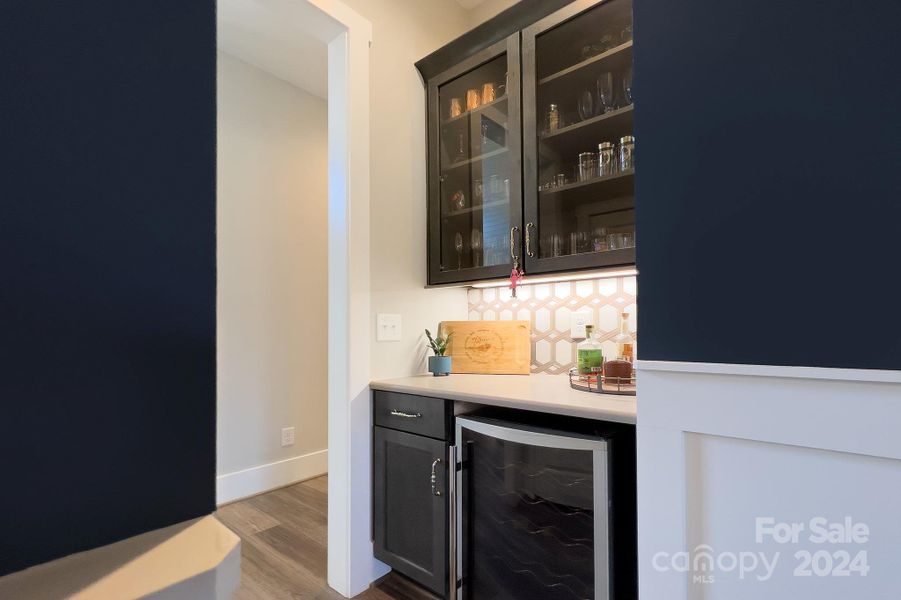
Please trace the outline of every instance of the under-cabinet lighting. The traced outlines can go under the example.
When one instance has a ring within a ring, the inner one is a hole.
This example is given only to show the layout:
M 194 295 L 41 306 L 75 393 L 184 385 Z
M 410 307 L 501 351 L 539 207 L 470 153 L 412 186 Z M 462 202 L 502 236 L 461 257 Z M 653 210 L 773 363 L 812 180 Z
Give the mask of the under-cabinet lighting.
M 526 276 L 520 281 L 519 285 L 526 285 L 576 281 L 590 279 L 598 279 L 633 276 L 637 275 L 637 269 L 632 269 L 612 270 L 587 273 L 567 274 L 552 276 L 536 276 L 534 277 Z M 508 279 L 474 283 L 469 287 L 482 289 L 487 288 L 507 287 L 511 284 Z

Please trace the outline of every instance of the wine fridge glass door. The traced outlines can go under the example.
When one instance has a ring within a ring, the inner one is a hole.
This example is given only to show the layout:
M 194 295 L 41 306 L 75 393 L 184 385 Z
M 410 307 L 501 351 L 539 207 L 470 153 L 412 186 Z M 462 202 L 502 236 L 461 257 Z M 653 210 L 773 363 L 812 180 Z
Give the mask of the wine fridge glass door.
M 551 600 L 591 599 L 606 600 L 610 597 L 609 554 L 608 467 L 607 443 L 602 439 L 553 435 L 523 426 L 484 419 L 462 418 L 457 420 L 457 453 L 459 462 L 456 509 L 458 598 L 466 600 L 540 598 Z

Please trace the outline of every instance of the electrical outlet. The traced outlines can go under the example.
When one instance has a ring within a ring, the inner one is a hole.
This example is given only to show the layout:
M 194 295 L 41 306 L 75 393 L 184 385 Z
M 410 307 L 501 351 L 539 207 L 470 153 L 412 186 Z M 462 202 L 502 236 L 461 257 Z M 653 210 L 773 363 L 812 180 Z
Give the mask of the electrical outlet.
M 584 338 L 586 337 L 586 325 L 592 324 L 592 312 L 589 310 L 580 310 L 580 311 L 572 313 L 570 318 L 571 328 L 571 337 L 575 339 Z
M 295 442 L 295 427 L 286 427 L 281 430 L 281 446 L 283 447 L 292 446 Z
M 400 341 L 402 332 L 401 315 L 397 314 L 391 314 L 379 313 L 377 316 L 377 328 L 376 337 L 377 341 Z

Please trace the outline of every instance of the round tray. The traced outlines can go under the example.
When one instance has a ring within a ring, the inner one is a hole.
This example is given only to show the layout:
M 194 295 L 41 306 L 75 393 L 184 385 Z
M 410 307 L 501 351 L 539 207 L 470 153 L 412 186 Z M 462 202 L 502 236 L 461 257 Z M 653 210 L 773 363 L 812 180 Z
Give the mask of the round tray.
M 585 375 L 579 374 L 577 369 L 574 368 L 569 371 L 569 377 L 570 385 L 573 389 L 590 392 L 603 394 L 626 395 L 636 395 L 636 377 L 634 373 L 630 378 L 608 378 L 602 375 Z

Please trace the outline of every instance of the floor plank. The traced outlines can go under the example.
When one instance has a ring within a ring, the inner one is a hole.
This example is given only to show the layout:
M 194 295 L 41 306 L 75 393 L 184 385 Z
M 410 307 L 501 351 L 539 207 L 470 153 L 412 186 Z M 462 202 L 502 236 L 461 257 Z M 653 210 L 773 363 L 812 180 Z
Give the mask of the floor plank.
M 327 586 L 326 579 L 327 551 L 327 475 L 220 507 L 216 514 L 220 521 L 233 530 L 242 540 L 241 586 L 234 596 L 235 600 L 339 600 L 343 597 Z M 402 576 L 392 573 L 356 598 L 362 600 L 436 600 L 438 598 Z

